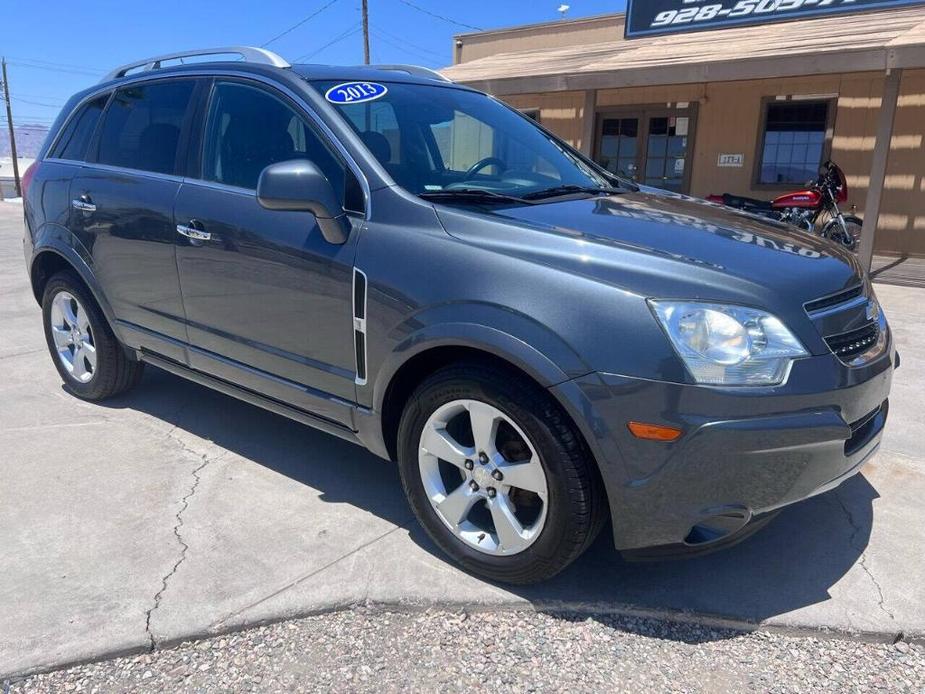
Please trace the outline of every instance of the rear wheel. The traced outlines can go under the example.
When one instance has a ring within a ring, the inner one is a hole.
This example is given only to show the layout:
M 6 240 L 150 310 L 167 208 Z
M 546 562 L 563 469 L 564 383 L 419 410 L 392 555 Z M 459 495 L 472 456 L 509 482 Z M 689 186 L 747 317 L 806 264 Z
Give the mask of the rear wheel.
M 43 296 L 43 320 L 46 339 L 53 361 L 67 388 L 78 397 L 89 400 L 102 400 L 128 390 L 138 382 L 143 370 L 143 364 L 129 357 L 117 340 L 92 296 L 73 272 L 63 271 L 53 276 L 47 283 Z
M 402 418 L 399 434 L 399 461 L 403 486 L 417 517 L 434 541 L 464 568 L 494 580 L 512 583 L 532 583 L 552 577 L 578 557 L 598 534 L 605 516 L 603 494 L 593 464 L 576 429 L 545 390 L 498 369 L 475 364 L 444 369 L 426 380 L 412 396 Z

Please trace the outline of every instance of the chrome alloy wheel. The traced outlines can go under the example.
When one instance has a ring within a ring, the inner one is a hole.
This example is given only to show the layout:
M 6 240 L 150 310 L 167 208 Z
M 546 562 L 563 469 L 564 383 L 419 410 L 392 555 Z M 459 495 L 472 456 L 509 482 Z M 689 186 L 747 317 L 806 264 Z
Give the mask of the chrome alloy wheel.
M 426 495 L 440 520 L 465 544 L 487 554 L 503 556 L 517 554 L 527 549 L 538 538 L 544 527 L 547 515 L 548 491 L 546 475 L 536 450 L 522 430 L 502 411 L 489 404 L 473 400 L 457 400 L 442 405 L 427 420 L 422 433 L 419 448 L 419 467 Z
M 50 313 L 51 331 L 58 357 L 67 372 L 76 380 L 82 383 L 88 383 L 94 376 L 97 365 L 97 353 L 94 339 L 87 312 L 74 295 L 62 290 L 54 296 Z

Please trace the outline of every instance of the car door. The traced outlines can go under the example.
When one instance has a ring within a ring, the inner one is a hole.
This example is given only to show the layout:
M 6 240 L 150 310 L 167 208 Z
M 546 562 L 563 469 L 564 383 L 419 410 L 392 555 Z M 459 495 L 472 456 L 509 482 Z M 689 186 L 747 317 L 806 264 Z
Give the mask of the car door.
M 188 131 L 197 83 L 195 79 L 173 79 L 132 84 L 116 90 L 108 104 L 87 161 L 71 182 L 71 229 L 88 247 L 92 255 L 94 272 L 114 312 L 122 339 L 132 347 L 149 349 L 185 363 L 185 344 L 187 337 L 177 269 L 173 207 L 180 183 L 178 156 Z
M 260 172 L 271 163 L 295 159 L 310 159 L 323 171 L 344 201 L 347 187 L 355 191 L 358 181 L 294 102 L 272 88 L 244 80 L 221 79 L 214 82 L 202 126 L 201 176 L 183 181 L 175 205 L 177 259 L 188 327 L 192 367 L 340 423 L 351 423 L 357 373 L 352 310 L 353 264 L 363 203 L 348 205 L 353 229 L 343 246 L 325 241 L 312 213 L 266 210 L 258 204 L 255 193 Z

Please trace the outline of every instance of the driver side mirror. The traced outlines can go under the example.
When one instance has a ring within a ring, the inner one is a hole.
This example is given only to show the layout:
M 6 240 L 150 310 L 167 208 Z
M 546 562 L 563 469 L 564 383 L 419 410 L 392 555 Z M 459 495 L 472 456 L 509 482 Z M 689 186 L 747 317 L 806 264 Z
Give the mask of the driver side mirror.
M 299 159 L 271 164 L 261 172 L 257 187 L 257 201 L 264 209 L 287 211 L 306 211 L 313 214 L 326 241 L 339 246 L 347 241 L 349 221 L 334 188 L 316 165 L 309 160 Z

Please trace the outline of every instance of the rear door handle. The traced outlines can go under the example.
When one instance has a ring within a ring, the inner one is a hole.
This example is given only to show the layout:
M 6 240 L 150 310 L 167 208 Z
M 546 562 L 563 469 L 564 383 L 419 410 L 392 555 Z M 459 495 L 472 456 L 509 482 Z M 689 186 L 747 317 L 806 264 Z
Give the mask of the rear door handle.
M 189 225 L 178 224 L 176 227 L 178 233 L 195 241 L 207 241 L 211 239 L 211 234 L 199 228 L 197 222 L 191 221 Z
M 81 198 L 75 199 L 72 200 L 72 207 L 77 210 L 84 212 L 95 212 L 97 208 L 95 204 L 94 205 L 86 195 Z

